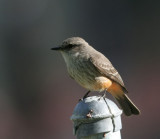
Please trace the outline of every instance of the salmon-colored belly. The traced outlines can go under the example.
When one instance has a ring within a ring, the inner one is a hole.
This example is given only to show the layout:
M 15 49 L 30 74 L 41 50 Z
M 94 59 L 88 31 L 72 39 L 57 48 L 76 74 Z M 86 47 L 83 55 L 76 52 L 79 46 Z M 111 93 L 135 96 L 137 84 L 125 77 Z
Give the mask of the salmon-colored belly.
M 100 77 L 96 77 L 95 80 L 89 83 L 86 82 L 85 84 L 81 84 L 83 87 L 89 90 L 94 91 L 100 91 L 100 92 L 105 90 L 109 88 L 112 84 L 112 81 L 109 79 L 105 77 L 101 76 Z
M 88 83 L 87 82 L 84 84 L 83 85 L 81 84 L 83 87 L 91 91 L 101 91 L 99 92 L 106 90 L 110 93 L 114 95 L 115 94 L 122 92 L 123 94 L 121 86 L 115 82 L 111 80 L 106 77 L 100 76 L 101 77 L 97 77 L 96 76 L 95 81 Z

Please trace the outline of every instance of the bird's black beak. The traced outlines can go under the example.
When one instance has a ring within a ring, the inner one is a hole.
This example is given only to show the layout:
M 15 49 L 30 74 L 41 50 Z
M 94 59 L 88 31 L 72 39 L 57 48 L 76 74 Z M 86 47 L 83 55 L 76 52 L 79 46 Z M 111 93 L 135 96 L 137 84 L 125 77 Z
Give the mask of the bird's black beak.
M 51 48 L 51 50 L 61 50 L 63 48 L 60 46 L 56 46 L 58 47 Z

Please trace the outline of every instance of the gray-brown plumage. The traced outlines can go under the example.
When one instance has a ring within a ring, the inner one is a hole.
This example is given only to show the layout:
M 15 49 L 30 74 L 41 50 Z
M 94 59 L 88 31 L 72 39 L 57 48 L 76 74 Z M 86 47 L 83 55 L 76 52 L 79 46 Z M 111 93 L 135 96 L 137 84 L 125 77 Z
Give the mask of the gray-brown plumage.
M 98 52 L 94 53 L 93 53 L 90 58 L 90 60 L 101 74 L 108 77 L 109 78 L 113 80 L 119 84 L 123 87 L 125 88 L 123 81 L 120 75 L 117 70 L 116 70 L 108 59 L 102 54 Z
M 101 53 L 96 50 L 87 43 L 86 41 L 79 37 L 73 37 L 65 40 L 63 42 L 61 46 L 54 48 L 51 49 L 55 50 L 59 50 L 62 54 L 66 63 L 69 75 L 83 87 L 91 91 L 102 91 L 106 90 L 114 96 L 119 103 L 125 114 L 128 116 L 132 114 L 139 114 L 140 112 L 138 109 L 128 97 L 124 92 L 128 92 L 125 86 L 121 77 L 117 71 L 113 66 L 109 60 Z

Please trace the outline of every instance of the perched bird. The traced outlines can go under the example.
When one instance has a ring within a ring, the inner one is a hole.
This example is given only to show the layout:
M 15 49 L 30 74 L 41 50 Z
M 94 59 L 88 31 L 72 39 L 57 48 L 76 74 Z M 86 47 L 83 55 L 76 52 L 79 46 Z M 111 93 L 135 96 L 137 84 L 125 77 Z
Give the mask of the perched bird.
M 129 116 L 132 114 L 138 115 L 140 112 L 139 110 L 133 103 L 126 94 L 128 92 L 119 73 L 117 71 L 113 66 L 109 60 L 101 53 L 96 50 L 91 46 L 83 39 L 79 37 L 73 37 L 67 39 L 63 41 L 61 45 L 51 49 L 60 51 L 65 61 L 69 75 L 83 87 L 87 89 L 88 90 L 87 94 L 83 97 L 87 97 L 87 96 L 90 91 L 97 91 L 101 92 L 102 91 L 106 91 L 113 95 L 114 96 L 122 108 L 125 115 Z

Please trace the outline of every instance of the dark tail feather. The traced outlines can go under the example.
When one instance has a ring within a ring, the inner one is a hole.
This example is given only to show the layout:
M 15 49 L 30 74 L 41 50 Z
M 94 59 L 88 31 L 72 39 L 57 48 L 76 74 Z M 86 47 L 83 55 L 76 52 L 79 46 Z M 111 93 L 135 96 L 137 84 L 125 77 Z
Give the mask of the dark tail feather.
M 121 107 L 122 108 L 125 115 L 128 116 L 133 115 L 131 114 L 138 115 L 140 114 L 140 110 L 136 107 L 126 94 L 123 94 L 123 96 L 120 96 L 116 97 L 116 99 L 119 103 Z

